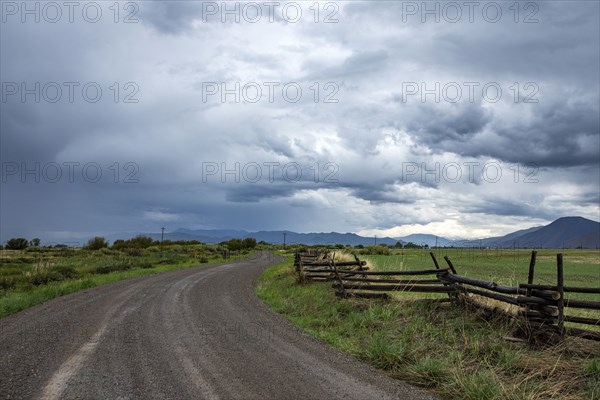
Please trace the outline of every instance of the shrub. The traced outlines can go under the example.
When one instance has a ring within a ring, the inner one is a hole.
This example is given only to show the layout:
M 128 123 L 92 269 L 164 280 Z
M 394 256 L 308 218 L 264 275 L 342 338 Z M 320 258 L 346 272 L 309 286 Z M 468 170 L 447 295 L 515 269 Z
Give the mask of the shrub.
M 133 257 L 141 257 L 143 252 L 141 248 L 126 248 L 124 251 L 125 255 Z
M 113 249 L 120 250 L 129 248 L 133 248 L 144 249 L 152 246 L 157 243 L 152 238 L 145 236 L 142 235 L 126 240 L 119 239 L 114 242 L 112 246 Z
M 224 246 L 231 251 L 235 251 L 247 249 L 255 248 L 257 244 L 256 239 L 250 237 L 243 239 L 233 239 L 226 241 L 220 243 L 220 245 Z
M 28 247 L 29 242 L 24 238 L 13 238 L 9 240 L 8 241 L 6 245 L 6 249 L 13 250 L 22 250 Z
M 360 250 L 360 254 L 367 255 L 390 255 L 391 253 L 390 249 L 387 246 L 383 245 L 372 245 Z
M 70 266 L 63 266 L 59 267 L 56 267 L 55 270 L 58 273 L 65 279 L 75 279 L 79 277 L 79 272 L 74 268 Z
M 249 237 L 242 240 L 242 248 L 246 249 L 255 248 L 257 244 L 257 243 L 256 239 Z
M 116 250 L 121 250 L 125 248 L 127 248 L 127 244 L 125 240 L 119 239 L 117 240 L 115 240 L 112 245 L 112 248 Z
M 95 274 L 107 274 L 113 272 L 120 271 L 124 271 L 129 269 L 133 266 L 132 265 L 128 263 L 121 263 L 117 264 L 114 264 L 99 266 L 96 267 L 94 271 Z
M 97 236 L 87 241 L 89 242 L 84 246 L 84 248 L 90 250 L 100 250 L 100 249 L 108 247 L 108 243 L 104 237 L 101 237 Z
M 31 271 L 28 271 L 23 274 L 25 282 L 29 284 L 37 286 L 41 285 L 46 284 L 52 281 L 59 281 L 64 279 L 63 275 L 56 271 L 51 269 L 50 263 L 46 262 L 40 262 L 33 265 Z
M 6 290 L 11 289 L 15 287 L 17 283 L 17 279 L 13 276 L 1 276 L 0 279 L 0 290 Z
M 203 256 L 199 258 L 199 262 L 202 263 L 208 263 L 209 261 L 209 259 L 207 257 Z
M 131 247 L 143 248 L 147 248 L 151 246 L 155 243 L 153 239 L 149 237 L 140 235 L 136 237 L 129 240 L 132 246 Z
M 113 250 L 109 248 L 102 248 L 101 250 L 100 248 L 100 253 L 104 255 L 119 255 L 119 252 L 115 250 Z

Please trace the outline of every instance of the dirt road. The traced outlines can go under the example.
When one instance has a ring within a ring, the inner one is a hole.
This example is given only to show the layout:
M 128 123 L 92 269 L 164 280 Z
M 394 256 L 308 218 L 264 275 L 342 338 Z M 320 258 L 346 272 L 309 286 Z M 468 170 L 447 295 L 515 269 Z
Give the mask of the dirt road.
M 269 263 L 274 261 L 272 255 L 265 253 L 253 260 L 179 270 L 115 283 L 60 298 L 0 320 L 0 398 L 85 399 L 289 399 L 432 399 L 428 394 L 398 382 L 309 336 L 269 309 L 254 294 L 254 281 Z

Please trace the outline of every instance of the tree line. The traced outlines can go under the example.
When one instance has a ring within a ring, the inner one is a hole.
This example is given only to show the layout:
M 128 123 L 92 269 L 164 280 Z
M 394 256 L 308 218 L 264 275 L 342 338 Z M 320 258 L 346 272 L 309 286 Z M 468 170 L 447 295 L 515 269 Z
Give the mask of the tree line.
M 115 240 L 111 247 L 107 239 L 101 236 L 97 236 L 88 240 L 83 248 L 89 250 L 98 250 L 110 247 L 117 250 L 132 249 L 132 248 L 143 249 L 153 246 L 164 245 L 162 246 L 179 245 L 189 245 L 204 244 L 196 240 L 176 240 L 178 241 L 168 240 L 160 241 L 144 235 L 140 235 L 133 238 L 124 240 L 122 239 Z M 15 250 L 23 250 L 29 247 L 39 247 L 41 242 L 40 238 L 35 238 L 30 241 L 21 237 L 9 239 L 3 248 L 0 244 L 0 249 Z M 257 247 L 257 241 L 253 238 L 246 238 L 242 239 L 232 239 L 218 244 L 232 251 L 251 249 Z M 63 247 L 65 246 L 57 245 L 53 247 Z

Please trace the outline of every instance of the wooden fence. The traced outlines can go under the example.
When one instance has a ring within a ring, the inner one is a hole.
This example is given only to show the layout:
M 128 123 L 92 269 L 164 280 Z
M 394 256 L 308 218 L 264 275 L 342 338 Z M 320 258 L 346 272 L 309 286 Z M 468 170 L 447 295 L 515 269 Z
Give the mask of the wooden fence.
M 332 287 L 336 290 L 336 295 L 341 297 L 380 298 L 389 298 L 388 292 L 396 291 L 430 293 L 447 293 L 451 301 L 483 309 L 489 313 L 502 315 L 524 320 L 530 334 L 549 331 L 556 333 L 561 337 L 567 334 L 600 341 L 600 332 L 572 327 L 566 327 L 564 322 L 600 326 L 600 319 L 566 315 L 565 310 L 569 308 L 600 310 L 600 301 L 565 299 L 565 293 L 577 293 L 600 294 L 600 288 L 564 286 L 563 254 L 557 254 L 557 285 L 544 285 L 534 284 L 537 251 L 532 251 L 527 282 L 516 287 L 507 286 L 459 275 L 450 259 L 446 255 L 447 268 L 441 268 L 434 254 L 430 253 L 435 269 L 428 269 L 408 271 L 368 271 L 364 262 L 355 257 L 355 261 L 347 262 L 336 262 L 325 254 L 314 256 L 303 254 L 296 254 L 296 271 L 306 279 L 316 281 L 333 281 Z M 497 306 L 496 302 L 509 304 L 508 310 Z M 478 297 L 494 300 L 491 302 L 482 302 Z
M 296 253 L 295 260 L 295 268 L 297 272 L 302 280 L 317 281 L 329 281 L 335 278 L 333 256 L 329 257 L 327 253 Z M 366 262 L 358 259 L 358 257 L 354 256 L 355 260 L 335 263 L 335 268 L 346 271 L 359 270 L 367 270 Z
M 387 271 L 383 272 L 373 271 L 349 271 L 339 270 L 334 264 L 334 273 L 336 282 L 332 286 L 337 289 L 336 295 L 343 297 L 381 297 L 385 298 L 390 297 L 385 293 L 380 292 L 396 291 L 438 293 L 449 293 L 454 292 L 454 289 L 443 284 L 436 276 L 441 270 L 399 271 Z M 416 276 L 424 276 L 426 275 L 435 275 L 434 279 L 406 278 Z

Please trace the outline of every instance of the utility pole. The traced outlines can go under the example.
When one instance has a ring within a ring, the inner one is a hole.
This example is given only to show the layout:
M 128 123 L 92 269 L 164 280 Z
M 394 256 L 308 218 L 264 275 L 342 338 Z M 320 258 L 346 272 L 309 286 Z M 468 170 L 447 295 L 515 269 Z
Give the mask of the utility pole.
M 286 250 L 286 233 L 284 230 L 283 235 L 283 249 Z
M 375 241 L 375 245 L 377 245 L 377 237 L 375 234 L 374 241 Z
M 163 248 L 164 234 L 165 228 L 163 227 L 161 227 L 161 254 L 162 256 Z

